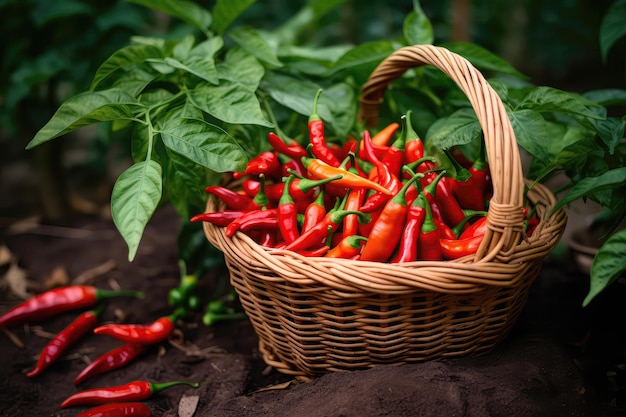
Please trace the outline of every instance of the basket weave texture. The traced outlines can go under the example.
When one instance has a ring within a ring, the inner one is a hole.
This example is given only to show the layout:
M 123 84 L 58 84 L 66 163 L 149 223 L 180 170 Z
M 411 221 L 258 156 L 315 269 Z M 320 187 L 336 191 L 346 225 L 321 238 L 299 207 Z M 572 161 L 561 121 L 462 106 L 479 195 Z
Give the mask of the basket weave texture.
M 514 133 L 502 102 L 481 74 L 465 59 L 443 48 L 429 45 L 416 45 L 397 50 L 379 65 L 362 88 L 360 117 L 371 125 L 376 123 L 378 109 L 387 86 L 409 69 L 421 65 L 433 65 L 453 79 L 470 100 L 483 130 L 493 183 L 494 193 L 489 207 L 488 231 L 476 255 L 453 261 L 428 262 L 424 261 L 400 264 L 303 257 L 290 251 L 263 248 L 243 233 L 227 238 L 222 228 L 204 222 L 205 233 L 209 241 L 224 253 L 232 284 L 259 338 L 259 348 L 266 363 L 283 373 L 306 379 L 328 372 L 368 368 L 380 364 L 399 364 L 485 353 L 493 349 L 510 331 L 520 315 L 543 259 L 556 245 L 565 227 L 566 217 L 562 209 L 547 216 L 556 199 L 548 189 L 540 184 L 534 185 L 527 195 L 529 201 L 545 203 L 537 208 L 540 221 L 530 238 L 522 235 L 523 186 L 531 183 L 523 178 L 520 157 Z M 210 195 L 206 212 L 222 210 L 218 200 Z

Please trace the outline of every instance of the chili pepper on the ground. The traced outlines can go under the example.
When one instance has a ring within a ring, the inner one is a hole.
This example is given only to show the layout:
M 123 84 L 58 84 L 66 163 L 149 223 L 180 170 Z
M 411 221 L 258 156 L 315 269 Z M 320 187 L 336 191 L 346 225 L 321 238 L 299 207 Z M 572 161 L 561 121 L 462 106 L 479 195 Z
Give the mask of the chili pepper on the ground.
M 210 326 L 220 321 L 243 319 L 247 316 L 242 312 L 237 312 L 234 308 L 227 304 L 228 303 L 234 301 L 237 293 L 231 292 L 224 297 L 214 300 L 208 302 L 205 314 L 203 316 L 202 321 L 206 326 Z
M 97 405 L 115 402 L 125 402 L 145 400 L 170 387 L 178 385 L 187 385 L 196 388 L 200 385 L 194 382 L 180 381 L 176 381 L 161 383 L 154 383 L 146 381 L 133 381 L 123 385 L 84 390 L 70 396 L 62 402 L 61 407 L 64 408 L 75 406 L 90 405 Z
M 103 374 L 127 365 L 143 353 L 149 348 L 149 345 L 137 343 L 127 343 L 101 355 L 83 369 L 80 373 L 74 380 L 74 384 L 77 385 L 95 376 Z
M 273 147 L 275 151 L 279 153 L 287 156 L 296 160 L 304 156 L 308 156 L 306 149 L 297 142 L 293 140 L 287 143 L 277 135 L 272 132 L 268 132 L 268 140 L 269 144 Z
M 277 209 L 278 209 L 278 219 L 279 229 L 283 238 L 286 243 L 290 243 L 296 239 L 299 235 L 297 219 L 297 208 L 294 200 L 289 193 L 291 184 L 295 177 L 291 174 L 285 183 L 284 190 L 279 202 Z
M 444 259 L 457 259 L 468 255 L 472 255 L 476 253 L 485 235 L 479 235 L 463 239 L 446 239 L 444 238 L 440 239 L 440 247 L 442 255 Z
M 409 164 L 418 160 L 424 157 L 424 146 L 422 141 L 418 135 L 415 131 L 412 126 L 412 111 L 408 110 L 406 114 L 406 125 L 407 135 L 405 141 L 405 164 Z
M 401 186 L 399 179 L 391 173 L 388 167 L 373 154 L 373 150 L 371 144 L 371 139 L 368 131 L 365 131 L 363 135 L 363 141 L 366 155 L 368 161 L 375 165 L 374 167 L 370 172 L 368 179 L 378 182 L 383 187 L 390 192 L 388 194 L 379 192 L 367 198 L 360 209 L 362 212 L 372 212 L 383 206 L 389 199 L 389 198 L 397 193 Z
M 231 222 L 225 229 L 225 235 L 228 237 L 232 237 L 235 233 L 244 223 L 252 221 L 253 222 L 262 219 L 270 217 L 277 217 L 277 209 L 257 209 L 245 213 L 245 214 Z
M 240 210 L 224 210 L 222 211 L 197 214 L 190 219 L 190 222 L 207 222 L 213 224 L 217 226 L 224 227 L 228 226 L 232 221 L 240 217 L 247 211 Z
M 407 219 L 400 238 L 400 243 L 398 249 L 392 258 L 391 263 L 397 263 L 412 262 L 417 260 L 417 250 L 419 237 L 426 213 L 424 204 L 427 203 L 426 199 L 415 198 L 408 210 Z
M 317 91 L 314 99 L 312 112 L 309 117 L 308 121 L 309 139 L 312 146 L 312 152 L 315 157 L 323 161 L 327 164 L 334 167 L 338 167 L 341 163 L 329 148 L 324 137 L 324 123 L 317 113 L 317 105 L 322 91 L 321 89 Z
M 368 236 L 368 240 L 362 251 L 360 259 L 366 261 L 374 261 L 385 262 L 390 258 L 400 239 L 407 215 L 408 209 L 405 198 L 406 190 L 418 179 L 424 175 L 420 174 L 416 174 L 411 180 L 407 181 L 396 195 L 386 203 L 380 215 L 374 224 Z
M 41 373 L 59 358 L 62 354 L 96 326 L 99 315 L 103 308 L 103 304 L 94 310 L 84 312 L 80 315 L 66 327 L 58 333 L 55 336 L 44 348 L 41 352 L 37 363 L 34 369 L 26 374 L 29 377 L 35 377 Z
M 303 233 L 307 231 L 317 224 L 322 221 L 322 220 L 326 214 L 326 210 L 324 202 L 325 196 L 324 190 L 321 190 L 318 196 L 306 209 L 304 213 L 304 219 L 303 224 L 301 229 Z
M 150 409 L 142 403 L 138 402 L 118 402 L 114 403 L 110 403 L 97 406 L 89 409 L 78 414 L 76 417 L 128 417 L 132 416 L 137 417 L 150 417 L 151 413 Z
M 340 258 L 349 259 L 359 254 L 361 250 L 362 244 L 368 240 L 367 238 L 362 236 L 356 235 L 350 235 L 342 238 L 340 242 L 330 249 L 324 256 L 331 258 Z
M 276 177 L 280 175 L 281 165 L 276 152 L 269 151 L 265 151 L 252 158 L 248 163 L 244 172 L 233 172 L 233 178 L 238 179 L 246 175 L 258 175 L 262 174 L 268 177 Z
M 420 194 L 417 198 L 427 200 L 419 203 L 423 205 L 425 209 L 425 215 L 420 232 L 418 241 L 417 252 L 417 259 L 428 261 L 438 261 L 443 259 L 439 242 L 441 236 L 439 230 L 433 220 L 430 205 L 424 194 Z
M 198 282 L 198 278 L 195 274 L 186 274 L 186 265 L 181 259 L 179 262 L 179 267 L 181 271 L 181 277 L 179 286 L 171 289 L 168 293 L 168 304 L 172 307 L 177 308 L 181 307 L 196 310 L 199 306 L 199 300 L 197 294 L 195 294 Z
M 137 291 L 127 290 L 104 290 L 96 288 L 92 286 L 80 285 L 73 285 L 52 289 L 34 296 L 14 307 L 0 317 L 0 327 L 7 327 L 19 324 L 36 321 L 41 321 L 62 313 L 73 310 L 91 307 L 95 306 L 101 300 L 114 297 L 127 297 L 143 298 L 143 293 Z
M 361 177 L 350 172 L 339 168 L 333 167 L 317 159 L 309 158 L 302 158 L 304 164 L 310 177 L 318 179 L 323 179 L 341 175 L 342 178 L 335 180 L 333 184 L 349 188 L 364 188 L 382 192 L 384 194 L 389 195 L 393 194 L 391 192 L 379 184 L 366 178 Z
M 206 187 L 205 191 L 217 197 L 225 204 L 228 209 L 232 210 L 241 211 L 250 210 L 254 205 L 253 199 L 246 195 L 240 194 L 226 187 L 217 185 L 213 185 Z
M 126 343 L 137 343 L 149 345 L 155 344 L 167 339 L 174 329 L 176 320 L 184 313 L 183 309 L 177 309 L 174 313 L 168 316 L 162 317 L 150 324 L 106 324 L 95 328 L 93 333 L 107 335 Z
M 346 215 L 355 214 L 360 218 L 362 222 L 366 222 L 369 220 L 369 216 L 365 213 L 356 211 L 340 210 L 333 211 L 327 213 L 321 221 L 305 232 L 302 233 L 296 240 L 285 246 L 285 249 L 294 251 L 301 250 L 305 250 L 317 245 L 324 241 L 328 234 L 328 227 L 331 227 L 333 231 L 337 230 Z

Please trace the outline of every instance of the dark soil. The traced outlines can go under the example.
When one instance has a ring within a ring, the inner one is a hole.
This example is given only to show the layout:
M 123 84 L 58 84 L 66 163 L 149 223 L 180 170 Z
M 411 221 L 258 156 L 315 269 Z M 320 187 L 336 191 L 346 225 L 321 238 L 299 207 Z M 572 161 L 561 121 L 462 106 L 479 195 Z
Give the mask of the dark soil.
M 200 316 L 188 318 L 171 340 L 155 347 L 124 368 L 92 378 L 76 388 L 72 381 L 90 360 L 119 345 L 113 338 L 90 334 L 39 377 L 31 379 L 24 374 L 33 368 L 37 355 L 48 341 L 37 329 L 53 334 L 64 328 L 76 315 L 71 312 L 36 324 L 9 329 L 25 345 L 20 349 L 6 333 L 0 335 L 0 416 L 71 416 L 87 408 L 60 409 L 61 401 L 81 389 L 118 385 L 134 380 L 166 381 L 183 380 L 200 382 L 200 388 L 175 386 L 146 401 L 155 416 L 177 416 L 182 396 L 199 396 L 195 416 L 301 416 L 305 417 L 432 416 L 616 416 L 626 413 L 625 351 L 626 345 L 624 328 L 626 285 L 617 284 L 584 310 L 581 305 L 589 281 L 565 258 L 547 258 L 521 317 L 510 336 L 491 353 L 478 357 L 396 366 L 381 366 L 368 370 L 329 374 L 303 384 L 266 366 L 257 351 L 257 339 L 247 319 L 207 327 L 201 324 Z M 171 209 L 162 209 L 151 219 L 134 263 L 128 262 L 126 246 L 110 220 L 83 216 L 65 224 L 40 224 L 27 229 L 4 228 L 1 239 L 26 273 L 32 294 L 43 289 L 52 276 L 63 276 L 102 288 L 116 286 L 145 291 L 145 300 L 114 299 L 108 302 L 101 321 L 121 320 L 145 324 L 171 311 L 167 304 L 167 292 L 178 284 L 176 241 L 178 218 Z M 1 295 L 0 314 L 20 301 L 5 285 Z M 202 279 L 209 294 L 227 274 L 221 269 Z

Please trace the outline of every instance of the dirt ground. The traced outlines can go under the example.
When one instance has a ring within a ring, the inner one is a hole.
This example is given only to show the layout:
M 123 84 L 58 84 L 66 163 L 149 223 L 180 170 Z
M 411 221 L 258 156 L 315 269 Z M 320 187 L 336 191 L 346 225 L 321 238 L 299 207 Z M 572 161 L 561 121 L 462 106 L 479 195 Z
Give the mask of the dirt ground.
M 329 374 L 303 384 L 266 366 L 258 353 L 256 335 L 246 319 L 205 327 L 199 317 L 189 317 L 169 341 L 153 348 L 128 366 L 89 380 L 77 387 L 71 382 L 90 360 L 119 345 L 112 337 L 89 334 L 39 377 L 31 379 L 26 376 L 50 336 L 64 327 L 76 316 L 72 312 L 29 326 L 10 329 L 17 341 L 6 332 L 0 334 L 0 416 L 72 416 L 87 408 L 60 409 L 63 399 L 81 389 L 118 385 L 137 379 L 158 382 L 182 380 L 199 382 L 200 387 L 175 386 L 146 401 L 154 416 L 190 416 L 179 412 L 179 403 L 198 399 L 193 416 L 299 416 L 303 417 L 446 416 L 566 416 L 593 417 L 626 415 L 626 346 L 624 326 L 626 285 L 616 285 L 585 310 L 579 305 L 587 290 L 587 277 L 581 274 L 567 258 L 548 257 L 522 314 L 511 335 L 489 355 L 400 366 L 381 366 L 368 370 Z M 102 288 L 120 287 L 145 291 L 145 300 L 115 299 L 107 302 L 101 321 L 122 320 L 144 324 L 171 312 L 167 304 L 167 291 L 178 284 L 176 233 L 179 219 L 169 207 L 158 211 L 147 228 L 135 262 L 128 263 L 126 247 L 110 219 L 82 216 L 62 224 L 39 224 L 1 229 L 0 242 L 13 256 L 13 264 L 25 272 L 32 294 L 55 282 L 87 283 Z M 7 286 L 8 264 L 0 268 L 4 286 L 0 295 L 0 314 L 20 301 Z M 203 282 L 209 292 L 226 271 L 216 271 Z

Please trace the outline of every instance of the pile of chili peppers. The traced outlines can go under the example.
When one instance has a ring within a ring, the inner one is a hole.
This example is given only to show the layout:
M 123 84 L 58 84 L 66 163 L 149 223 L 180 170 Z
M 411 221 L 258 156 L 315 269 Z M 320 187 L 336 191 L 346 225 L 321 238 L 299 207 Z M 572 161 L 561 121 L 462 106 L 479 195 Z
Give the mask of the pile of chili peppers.
M 471 162 L 457 150 L 443 152 L 455 175 L 450 175 L 434 157 L 425 154 L 424 145 L 412 126 L 410 111 L 401 118 L 401 123 L 391 123 L 372 137 L 364 130 L 361 140 L 351 137 L 341 146 L 327 142 L 324 136 L 324 123 L 316 112 L 318 92 L 308 124 L 309 143 L 306 147 L 293 140 L 286 141 L 271 131 L 267 136 L 272 150 L 263 152 L 250 160 L 244 172 L 233 173 L 233 177 L 242 181 L 240 191 L 214 185 L 207 187 L 206 191 L 222 201 L 226 208 L 222 211 L 199 214 L 191 218 L 192 222 L 208 222 L 225 228 L 225 234 L 230 237 L 237 232 L 245 233 L 262 246 L 290 250 L 306 256 L 327 257 L 397 263 L 425 260 L 455 259 L 476 253 L 486 230 L 487 211 L 492 192 L 489 167 L 485 157 L 484 143 L 479 157 Z M 528 217 L 527 235 L 531 233 L 538 220 L 534 215 Z

